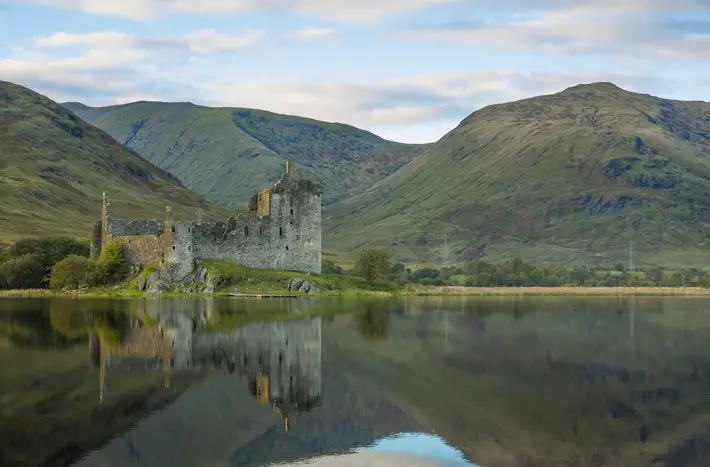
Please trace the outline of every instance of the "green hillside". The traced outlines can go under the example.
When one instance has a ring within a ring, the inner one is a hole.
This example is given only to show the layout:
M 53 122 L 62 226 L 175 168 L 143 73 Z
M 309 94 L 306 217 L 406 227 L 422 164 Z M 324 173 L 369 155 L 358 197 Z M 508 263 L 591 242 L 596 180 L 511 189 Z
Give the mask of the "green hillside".
M 220 204 L 242 208 L 255 191 L 274 182 L 282 173 L 287 159 L 309 177 L 324 186 L 324 200 L 327 205 L 347 194 L 356 193 L 393 172 L 410 161 L 424 149 L 426 145 L 408 145 L 387 141 L 371 133 L 346 125 L 272 113 L 259 110 L 231 108 L 210 108 L 187 103 L 138 102 L 124 105 L 95 108 L 76 103 L 63 104 L 88 122 L 106 131 L 120 142 L 137 151 L 148 160 L 179 178 L 187 187 Z
M 609 83 L 574 86 L 560 93 L 487 107 L 474 113 L 408 165 L 359 194 L 338 202 L 325 213 L 325 242 L 349 253 L 363 246 L 381 246 L 393 253 L 396 259 L 423 262 L 441 262 L 446 233 L 450 261 L 470 260 L 483 256 L 496 260 L 518 256 L 529 261 L 558 261 L 573 264 L 610 264 L 628 260 L 631 240 L 635 265 L 692 265 L 702 267 L 709 264 L 710 180 L 710 104 L 703 102 L 682 102 L 627 92 Z
M 8 82 L 0 81 L 0 201 L 0 242 L 30 235 L 72 235 L 89 238 L 92 223 L 101 216 L 101 191 L 108 190 L 116 216 L 130 219 L 134 217 L 163 218 L 166 205 L 172 205 L 177 217 L 194 217 L 198 207 L 205 209 L 208 216 L 226 217 L 227 211 L 210 203 L 206 199 L 187 189 L 173 176 L 149 163 L 135 152 L 126 148 L 104 132 L 91 126 L 60 105 L 28 89 Z

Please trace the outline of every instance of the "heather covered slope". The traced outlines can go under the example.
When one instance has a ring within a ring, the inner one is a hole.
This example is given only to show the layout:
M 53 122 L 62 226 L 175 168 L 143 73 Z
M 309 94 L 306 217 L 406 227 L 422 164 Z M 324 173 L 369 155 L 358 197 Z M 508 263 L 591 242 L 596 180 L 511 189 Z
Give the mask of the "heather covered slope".
M 101 191 L 108 190 L 116 216 L 130 219 L 135 217 L 160 218 L 164 216 L 166 205 L 172 205 L 177 218 L 193 217 L 198 207 L 205 209 L 208 216 L 226 217 L 227 211 L 186 188 L 173 176 L 148 162 L 135 152 L 126 148 L 104 132 L 91 126 L 60 105 L 26 88 L 0 80 L 0 240 L 9 240 L 24 236 L 65 234 L 88 238 L 92 223 L 101 216 Z
M 426 145 L 406 145 L 385 140 L 371 133 L 346 125 L 272 113 L 260 110 L 229 108 L 212 108 L 186 103 L 138 102 L 124 105 L 93 108 L 77 103 L 63 104 L 92 124 L 106 131 L 120 142 L 137 151 L 148 160 L 179 178 L 186 186 L 220 204 L 242 208 L 255 191 L 270 184 L 280 176 L 287 160 L 309 177 L 324 186 L 324 200 L 326 204 L 368 187 L 409 162 L 424 149 Z
M 348 252 L 364 246 L 383 246 L 392 251 L 397 259 L 436 262 L 442 258 L 444 233 L 448 233 L 449 260 L 468 260 L 485 255 L 493 260 L 518 256 L 530 261 L 561 261 L 573 264 L 609 264 L 628 259 L 631 240 L 637 265 L 652 264 L 705 266 L 708 261 L 710 209 L 710 104 L 702 102 L 681 102 L 628 92 L 606 82 L 572 87 L 560 93 L 486 107 L 470 115 L 420 157 L 367 190 L 335 204 L 325 213 L 325 242 Z

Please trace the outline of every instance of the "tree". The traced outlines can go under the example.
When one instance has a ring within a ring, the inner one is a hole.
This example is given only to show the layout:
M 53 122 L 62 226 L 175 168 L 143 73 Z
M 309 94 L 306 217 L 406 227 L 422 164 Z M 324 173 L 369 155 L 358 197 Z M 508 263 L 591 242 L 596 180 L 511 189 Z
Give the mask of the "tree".
M 38 255 L 42 263 L 46 273 L 48 273 L 53 265 L 67 256 L 72 255 L 89 256 L 89 248 L 88 244 L 66 237 L 41 237 L 39 238 L 27 238 L 19 240 L 9 248 L 7 254 L 11 257 L 18 257 L 27 254 L 31 254 Z
M 55 264 L 52 268 L 50 278 L 50 288 L 55 289 L 72 288 L 77 290 L 80 286 L 91 284 L 95 275 L 95 263 L 89 259 L 85 257 L 77 255 L 70 255 Z
M 663 278 L 663 273 L 661 268 L 659 267 L 654 267 L 645 271 L 645 275 L 646 279 L 653 282 L 657 284 L 661 282 Z
M 322 260 L 321 274 L 331 274 L 342 275 L 346 273 L 343 268 L 334 262 L 330 260 Z
M 125 278 L 128 271 L 128 265 L 126 261 L 123 249 L 120 243 L 113 241 L 109 241 L 103 246 L 97 265 L 97 281 L 103 283 L 110 283 L 119 281 Z
M 390 269 L 389 258 L 386 252 L 380 249 L 366 249 L 361 252 L 356 263 L 355 268 L 356 273 L 365 279 L 368 288 L 371 286 L 377 278 L 387 273 Z
M 0 280 L 5 283 L 0 285 L 8 289 L 19 289 L 42 288 L 45 275 L 45 271 L 39 255 L 25 254 L 18 257 L 12 257 L 0 265 Z
M 395 275 L 402 274 L 405 270 L 405 266 L 402 262 L 397 262 L 392 265 L 390 269 L 390 274 Z

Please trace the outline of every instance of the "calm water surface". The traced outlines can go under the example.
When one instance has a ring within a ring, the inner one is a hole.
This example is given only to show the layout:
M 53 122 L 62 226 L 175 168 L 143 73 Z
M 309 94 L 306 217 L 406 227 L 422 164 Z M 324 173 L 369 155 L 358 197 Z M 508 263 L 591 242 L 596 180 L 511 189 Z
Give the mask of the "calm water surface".
M 255 466 L 278 465 L 346 466 L 710 466 L 710 303 L 701 299 L 455 299 L 423 298 L 385 301 L 198 299 L 153 299 L 123 300 L 0 299 L 0 466 Z M 301 317 L 302 312 L 336 312 L 318 317 Z

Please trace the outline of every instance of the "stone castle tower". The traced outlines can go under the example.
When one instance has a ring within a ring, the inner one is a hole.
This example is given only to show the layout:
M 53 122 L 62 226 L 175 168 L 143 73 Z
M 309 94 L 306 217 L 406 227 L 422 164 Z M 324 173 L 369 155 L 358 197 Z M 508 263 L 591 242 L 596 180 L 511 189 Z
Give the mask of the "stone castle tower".
M 109 240 L 118 242 L 122 245 L 128 261 L 134 266 L 157 265 L 175 279 L 180 279 L 194 270 L 197 260 L 230 260 L 251 268 L 288 270 L 321 273 L 321 209 L 322 187 L 304 178 L 287 163 L 285 174 L 271 187 L 254 194 L 248 205 L 248 214 L 231 217 L 225 222 L 203 223 L 201 211 L 197 213 L 198 220 L 176 222 L 171 207 L 167 207 L 164 220 L 136 220 L 126 223 L 121 219 L 114 219 L 107 194 L 104 193 L 102 217 L 92 228 L 91 257 L 98 257 L 101 247 Z

